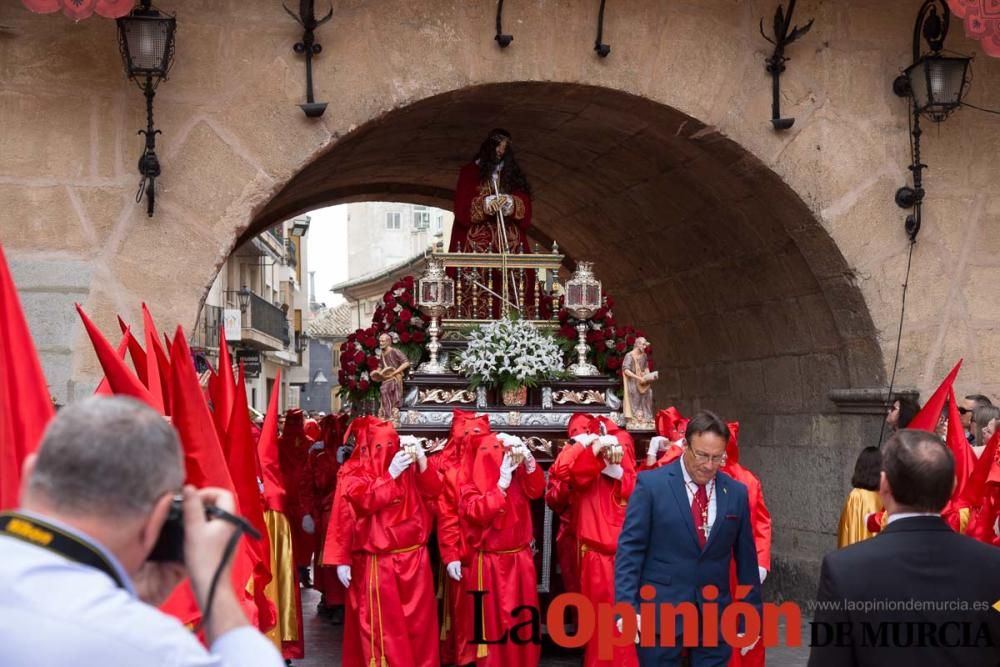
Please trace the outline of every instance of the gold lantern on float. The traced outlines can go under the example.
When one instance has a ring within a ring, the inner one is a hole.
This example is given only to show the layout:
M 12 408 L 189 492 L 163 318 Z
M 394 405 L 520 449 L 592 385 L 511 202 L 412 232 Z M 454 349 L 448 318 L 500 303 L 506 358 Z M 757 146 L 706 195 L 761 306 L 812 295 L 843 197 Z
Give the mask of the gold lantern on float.
M 569 371 L 575 375 L 582 377 L 599 375 L 598 369 L 587 361 L 588 347 L 586 341 L 587 321 L 601 306 L 601 283 L 593 274 L 593 262 L 579 261 L 573 276 L 565 283 L 565 294 L 564 305 L 571 315 L 579 320 L 577 325 L 578 343 L 574 348 L 578 355 L 577 363 L 570 366 Z
M 431 257 L 424 274 L 418 280 L 417 304 L 421 311 L 431 318 L 428 330 L 430 341 L 427 347 L 430 353 L 430 360 L 420 365 L 417 372 L 431 374 L 443 374 L 447 372 L 447 368 L 438 361 L 438 353 L 441 347 L 438 338 L 440 331 L 440 319 L 455 303 L 455 288 L 453 279 L 448 276 L 441 261 Z

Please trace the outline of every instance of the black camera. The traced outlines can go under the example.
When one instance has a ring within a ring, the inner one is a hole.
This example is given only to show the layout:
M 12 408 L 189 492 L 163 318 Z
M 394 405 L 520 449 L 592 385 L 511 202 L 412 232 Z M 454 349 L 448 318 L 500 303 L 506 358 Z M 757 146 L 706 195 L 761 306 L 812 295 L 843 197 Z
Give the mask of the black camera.
M 183 496 L 179 494 L 173 497 L 168 512 L 167 517 L 157 541 L 147 560 L 158 562 L 184 562 L 184 537 Z M 215 518 L 222 519 L 231 523 L 254 539 L 260 539 L 261 535 L 251 524 L 241 517 L 229 513 L 213 505 L 205 505 L 206 521 Z
M 183 507 L 183 496 L 175 495 L 171 502 L 167 517 L 155 546 L 149 555 L 148 560 L 158 562 L 184 562 L 184 540 Z

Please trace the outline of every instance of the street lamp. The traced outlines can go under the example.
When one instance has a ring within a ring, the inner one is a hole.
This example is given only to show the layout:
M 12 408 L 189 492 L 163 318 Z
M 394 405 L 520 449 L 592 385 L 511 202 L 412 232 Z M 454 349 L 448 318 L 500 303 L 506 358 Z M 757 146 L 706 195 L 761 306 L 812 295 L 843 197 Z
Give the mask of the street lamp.
M 308 338 L 304 331 L 297 331 L 295 339 L 295 349 L 298 354 L 303 354 L 308 346 Z
M 245 285 L 239 290 L 230 290 L 226 291 L 226 295 L 236 295 L 241 313 L 246 314 L 249 305 L 251 294 L 251 290 Z
M 574 347 L 578 354 L 577 363 L 571 365 L 569 369 L 574 375 L 583 377 L 598 375 L 599 371 L 595 366 L 587 362 L 587 355 L 588 347 L 586 343 L 587 320 L 601 307 L 601 282 L 597 280 L 592 271 L 593 262 L 579 261 L 572 277 L 566 282 L 564 306 L 573 317 L 577 318 L 578 344 Z
M 922 171 L 926 166 L 920 161 L 920 115 L 938 124 L 959 107 L 968 82 L 967 73 L 971 58 L 963 56 L 945 56 L 941 54 L 949 27 L 951 12 L 946 0 L 925 0 L 918 14 L 914 28 L 912 45 L 913 63 L 893 81 L 893 90 L 897 96 L 910 98 L 912 115 L 912 160 L 909 168 L 913 173 L 913 187 L 903 186 L 895 193 L 895 202 L 902 208 L 913 208 L 913 213 L 906 218 L 905 228 L 910 240 L 914 242 L 920 229 L 922 202 L 925 193 L 922 187 Z M 930 53 L 921 55 L 920 50 L 921 34 L 930 48 Z M 942 15 L 937 14 L 939 5 Z
M 308 215 L 303 218 L 298 218 L 294 220 L 290 229 L 290 235 L 294 237 L 302 237 L 306 235 L 310 226 L 311 219 Z
M 127 16 L 117 19 L 119 47 L 128 78 L 136 82 L 143 91 L 146 98 L 147 128 L 138 132 L 145 135 L 145 147 L 137 165 L 142 178 L 137 196 L 137 203 L 145 192 L 147 199 L 147 215 L 153 217 L 155 205 L 155 179 L 162 172 L 155 151 L 155 135 L 161 132 L 153 127 L 153 101 L 156 88 L 160 81 L 165 80 L 173 62 L 175 43 L 176 17 L 163 13 L 151 7 L 151 0 L 142 0 L 140 4 Z

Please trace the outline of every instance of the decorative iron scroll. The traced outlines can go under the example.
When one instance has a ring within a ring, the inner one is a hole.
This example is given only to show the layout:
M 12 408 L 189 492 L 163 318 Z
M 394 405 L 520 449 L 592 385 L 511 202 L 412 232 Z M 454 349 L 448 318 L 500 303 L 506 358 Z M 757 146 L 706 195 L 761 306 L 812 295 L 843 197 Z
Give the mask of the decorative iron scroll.
M 565 390 L 558 390 L 553 392 L 553 403 L 561 405 L 571 404 L 582 405 L 588 405 L 597 404 L 604 405 L 606 401 L 605 392 L 598 390 L 585 390 L 581 391 Z
M 453 390 L 449 389 L 438 388 L 434 389 L 420 390 L 418 394 L 417 404 L 443 404 L 452 403 L 469 404 L 475 402 L 476 398 L 475 393 L 466 389 L 457 389 Z

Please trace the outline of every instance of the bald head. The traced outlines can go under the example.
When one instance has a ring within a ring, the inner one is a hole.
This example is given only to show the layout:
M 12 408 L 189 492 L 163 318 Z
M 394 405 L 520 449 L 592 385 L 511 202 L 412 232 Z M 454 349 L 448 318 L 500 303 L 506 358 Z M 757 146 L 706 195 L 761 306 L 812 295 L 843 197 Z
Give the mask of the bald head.
M 955 466 L 952 454 L 938 435 L 923 431 L 905 429 L 897 432 L 882 447 L 882 469 L 889 487 L 889 493 L 900 511 L 940 513 L 946 505 L 954 488 L 955 478 Z

